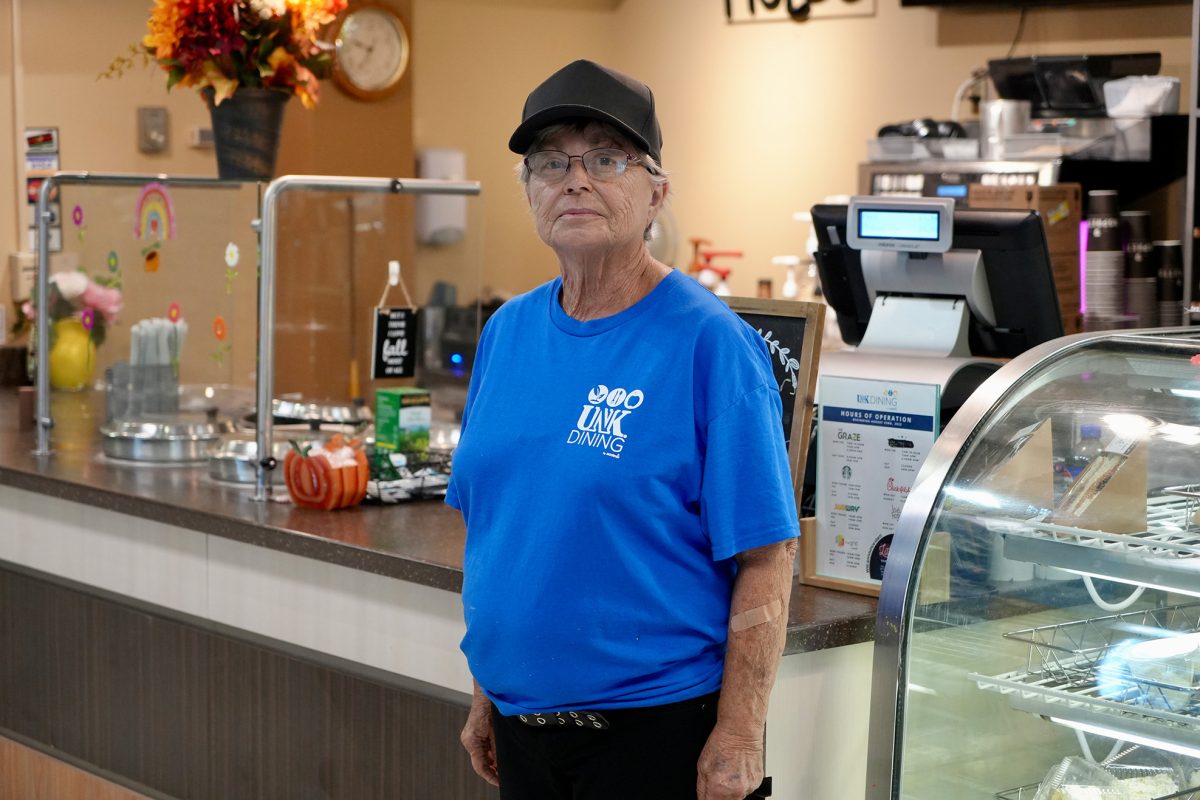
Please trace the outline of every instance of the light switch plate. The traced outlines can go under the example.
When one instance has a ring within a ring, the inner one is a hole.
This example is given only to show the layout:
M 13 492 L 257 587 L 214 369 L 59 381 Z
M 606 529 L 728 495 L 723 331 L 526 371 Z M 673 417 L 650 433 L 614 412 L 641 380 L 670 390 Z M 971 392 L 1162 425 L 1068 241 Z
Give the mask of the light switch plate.
M 21 302 L 30 298 L 37 273 L 36 255 L 31 252 L 9 253 L 10 294 L 14 301 Z
M 141 153 L 154 154 L 166 151 L 168 144 L 168 113 L 166 107 L 156 106 L 142 107 L 137 108 L 138 130 L 138 148 Z

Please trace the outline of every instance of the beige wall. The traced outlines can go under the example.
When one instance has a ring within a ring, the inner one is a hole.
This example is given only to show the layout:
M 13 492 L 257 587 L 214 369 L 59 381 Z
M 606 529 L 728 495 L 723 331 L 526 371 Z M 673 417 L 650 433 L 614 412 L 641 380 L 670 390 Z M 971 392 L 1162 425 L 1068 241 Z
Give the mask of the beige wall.
M 720 0 L 620 0 L 610 12 L 605 3 L 472 0 L 414 0 L 415 50 L 420 67 L 415 86 L 415 145 L 460 147 L 467 152 L 469 176 L 484 181 L 487 213 L 485 278 L 495 286 L 521 292 L 553 274 L 554 262 L 533 236 L 523 200 L 511 187 L 512 156 L 505 146 L 527 92 L 550 72 L 575 57 L 593 57 L 644 79 L 656 91 L 664 133 L 663 163 L 673 172 L 673 206 L 684 242 L 676 264 L 685 267 L 691 256 L 686 237 L 703 236 L 718 246 L 746 251 L 730 282 L 735 293 L 752 294 L 758 277 L 782 278 L 769 263 L 772 255 L 800 252 L 807 231 L 791 215 L 831 194 L 855 191 L 856 165 L 866 157 L 866 140 L 884 123 L 924 116 L 947 118 L 955 88 L 975 67 L 1006 54 L 1017 26 L 1018 12 L 952 12 L 899 7 L 899 0 L 876 0 L 874 17 L 728 26 Z M 1100 53 L 1152 50 L 1163 52 L 1163 73 L 1189 79 L 1190 5 L 1032 10 L 1015 54 Z
M 397 5 L 412 18 L 411 105 L 357 104 L 325 86 L 325 103 L 312 115 L 289 107 L 281 164 L 287 171 L 412 174 L 409 146 L 461 148 L 467 154 L 467 177 L 483 181 L 482 226 L 473 226 L 467 243 L 446 248 L 421 247 L 416 257 L 431 270 L 417 281 L 422 296 L 436 274 L 452 274 L 483 247 L 484 283 L 501 290 L 523 291 L 555 274 L 554 258 L 534 236 L 505 142 L 517 121 L 525 93 L 554 69 L 576 57 L 592 57 L 639 76 L 656 89 L 665 136 L 664 162 L 673 173 L 673 206 L 683 237 L 705 236 L 721 247 L 746 250 L 731 282 L 736 293 L 751 293 L 758 277 L 773 276 L 770 256 L 801 250 L 805 231 L 791 216 L 829 194 L 854 191 L 856 165 L 865 158 L 865 142 L 881 124 L 921 116 L 946 117 L 954 89 L 973 67 L 1006 53 L 1017 25 L 1017 12 L 956 12 L 900 8 L 898 0 L 875 0 L 875 16 L 794 24 L 726 25 L 720 0 L 412 0 Z M 96 81 L 96 74 L 143 30 L 148 0 L 0 0 L 0 40 L 10 52 L 0 60 L 0 185 L 0 244 L 5 255 L 20 246 L 18 215 L 15 134 L 22 126 L 55 125 L 61 129 L 63 169 L 214 174 L 213 153 L 186 146 L 189 129 L 207 124 L 207 113 L 194 92 L 167 92 L 160 71 L 139 68 L 117 81 Z M 1017 54 L 1158 50 L 1164 54 L 1163 72 L 1188 79 L 1190 5 L 1030 10 Z M 135 107 L 164 104 L 170 113 L 171 147 L 165 155 L 144 156 L 135 149 Z M 14 13 L 18 21 L 16 47 L 9 47 Z M 685 242 L 676 262 L 685 266 L 690 253 Z M 8 280 L 2 280 L 0 300 L 8 305 Z
M 17 173 L 16 150 L 12 121 L 14 84 L 13 75 L 18 55 L 12 47 L 4 46 L 4 55 L 0 57 L 0 226 L 0 243 L 5 247 L 0 257 L 6 257 L 17 234 L 17 204 L 23 193 Z M 3 0 L 0 4 L 0 42 L 7 43 L 12 41 L 12 20 L 8 6 L 9 0 Z M 0 299 L 7 299 L 7 281 L 0 282 Z
M 24 230 L 32 216 L 28 208 L 14 199 L 24 186 L 15 171 L 23 166 L 23 150 L 16 143 L 24 126 L 55 126 L 60 130 L 62 170 L 216 176 L 214 150 L 189 147 L 190 131 L 211 125 L 208 112 L 196 91 L 184 89 L 167 92 L 165 73 L 155 65 L 134 67 L 117 79 L 96 79 L 115 56 L 124 54 L 144 33 L 150 0 L 0 0 L 0 43 L 13 45 L 0 63 L 0 140 L 7 157 L 0 162 L 0 185 L 6 187 L 0 205 L 2 254 L 26 247 Z M 344 397 L 347 371 L 324 369 L 330 358 L 347 362 L 353 343 L 359 363 L 365 362 L 370 341 L 346 320 L 367 320 L 386 275 L 386 260 L 397 257 L 407 268 L 413 261 L 411 201 L 402 205 L 382 235 L 364 237 L 351 279 L 345 245 L 345 220 L 332 211 L 341 198 L 295 198 L 281 209 L 278 308 L 283 320 L 278 343 L 281 392 L 303 387 L 318 397 Z M 412 77 L 420 68 L 414 63 L 398 91 L 379 102 L 354 101 L 326 82 L 318 109 L 308 112 L 297 102 L 288 103 L 276 173 L 402 176 L 413 174 L 412 125 Z M 136 108 L 145 105 L 165 106 L 169 116 L 169 147 L 163 154 L 145 155 L 136 148 Z M 121 326 L 105 357 L 120 358 L 128 326 Z M 136 286 L 126 291 L 129 324 L 140 314 Z M 0 284 L 0 302 L 12 312 L 6 264 Z M 411 0 L 387 0 L 406 19 L 411 19 Z M 237 336 L 244 352 L 253 356 L 253 334 Z M 253 206 L 242 217 L 240 232 L 249 235 Z M 297 221 L 298 209 L 314 209 L 321 212 Z M 205 226 L 196 213 L 190 213 L 193 229 Z M 241 241 L 243 255 L 254 253 L 252 242 Z M 314 220 L 335 233 L 316 233 Z M 205 273 L 220 288 L 220 272 Z M 80 251 L 78 243 L 68 241 L 66 250 Z M 245 383 L 245 369 L 239 369 L 235 378 Z M 124 236 L 119 242 L 130 247 L 137 243 Z M 371 288 L 360 294 L 352 290 L 360 284 Z M 352 313 L 346 305 L 351 298 L 358 306 Z M 221 230 L 212 236 L 237 238 Z M 317 337 L 312 330 L 335 331 Z M 192 313 L 204 304 L 191 303 Z
M 520 119 L 521 108 L 530 89 L 558 67 L 579 57 L 612 62 L 618 21 L 607 2 L 531 0 L 508 2 L 496 0 L 414 0 L 414 60 L 420 67 L 414 77 L 414 139 L 416 147 L 453 147 L 466 153 L 467 177 L 483 184 L 484 231 L 472 230 L 471 236 L 484 236 L 484 285 L 501 291 L 522 292 L 556 275 L 556 260 L 533 232 L 527 205 L 513 169 L 519 158 L 507 150 L 507 140 Z M 470 241 L 429 256 L 452 262 L 474 244 Z

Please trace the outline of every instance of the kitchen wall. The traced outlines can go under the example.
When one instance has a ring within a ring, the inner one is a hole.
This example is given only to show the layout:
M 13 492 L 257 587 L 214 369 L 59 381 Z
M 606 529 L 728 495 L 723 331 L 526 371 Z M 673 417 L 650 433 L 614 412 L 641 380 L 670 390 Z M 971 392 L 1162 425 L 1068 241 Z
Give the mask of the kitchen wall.
M 413 172 L 411 147 L 460 147 L 467 155 L 467 177 L 483 181 L 482 220 L 462 245 L 418 248 L 417 297 L 423 297 L 437 274 L 455 275 L 481 246 L 485 255 L 483 283 L 501 292 L 524 291 L 555 274 L 554 256 L 535 238 L 506 144 L 528 90 L 553 70 L 576 57 L 591 57 L 638 76 L 655 88 L 664 130 L 664 163 L 672 172 L 673 208 L 683 240 L 675 263 L 685 267 L 691 255 L 685 238 L 702 235 L 721 247 L 746 250 L 731 280 L 734 291 L 751 294 L 758 277 L 775 277 L 770 256 L 801 251 L 806 231 L 791 215 L 828 195 L 854 191 L 857 164 L 865 158 L 865 142 L 881 124 L 922 116 L 947 117 L 954 90 L 973 68 L 1007 52 L 1017 28 L 1017 11 L 962 12 L 899 8 L 899 0 L 855 0 L 856 7 L 874 2 L 874 16 L 810 21 L 728 25 L 721 0 L 409 0 L 393 3 L 410 18 L 413 54 L 408 80 L 412 96 L 393 105 L 357 103 L 326 84 L 322 106 L 310 114 L 289 103 L 280 167 L 284 171 L 374 175 Z M 16 135 L 24 126 L 55 125 L 61 129 L 63 169 L 214 174 L 212 151 L 187 147 L 189 130 L 207 124 L 207 113 L 194 91 L 167 92 L 161 71 L 137 68 L 118 80 L 96 80 L 96 74 L 142 32 L 150 0 L 64 0 L 0 0 L 0 42 L 13 44 L 0 61 L 0 249 L 4 255 L 24 246 L 25 212 Z M 1183 77 L 1188 98 L 1190 5 L 1029 10 L 1017 54 L 1155 50 L 1163 53 L 1163 72 Z M 170 113 L 171 147 L 163 156 L 140 155 L 135 144 L 135 108 L 140 105 L 164 105 Z M 1 280 L 0 301 L 8 308 L 8 280 Z
M 947 119 L 955 90 L 975 67 L 1007 54 L 1018 26 L 1018 10 L 961 12 L 899 7 L 899 0 L 874 0 L 874 16 L 792 22 L 727 25 L 721 0 L 623 0 L 606 4 L 527 0 L 514 4 L 485 0 L 415 0 L 415 130 L 416 147 L 450 145 L 466 150 L 470 176 L 484 181 L 487 206 L 485 284 L 523 292 L 554 274 L 555 261 L 532 233 L 524 198 L 510 186 L 512 156 L 505 147 L 528 90 L 573 57 L 592 57 L 637 76 L 654 88 L 664 131 L 663 163 L 672 172 L 673 208 L 682 236 L 676 266 L 690 263 L 688 237 L 702 236 L 722 249 L 744 249 L 730 282 L 735 294 L 753 294 L 758 277 L 784 278 L 769 258 L 801 251 L 808 231 L 791 216 L 832 194 L 855 192 L 857 164 L 866 159 L 866 142 L 882 124 L 926 116 Z M 1182 77 L 1189 98 L 1191 6 L 1178 4 L 1129 8 L 1038 8 L 1029 10 L 1016 55 L 1162 51 L 1163 73 Z
M 54 126 L 60 130 L 62 170 L 216 176 L 214 150 L 191 147 L 188 140 L 195 129 L 210 126 L 209 114 L 198 93 L 189 89 L 167 90 L 165 74 L 155 65 L 137 64 L 115 79 L 97 76 L 143 35 L 151 0 L 109 0 L 102 6 L 90 0 L 0 0 L 0 42 L 12 44 L 7 57 L 0 57 L 0 148 L 6 155 L 0 162 L 0 254 L 28 248 L 26 231 L 33 215 L 24 202 L 22 131 L 25 127 Z M 279 392 L 302 389 L 317 397 L 346 397 L 346 369 L 329 370 L 329 363 L 345 364 L 352 349 L 359 363 L 366 363 L 370 337 L 351 322 L 368 320 L 386 275 L 386 260 L 397 257 L 405 266 L 407 279 L 413 283 L 412 201 L 396 202 L 388 225 L 363 238 L 352 274 L 347 268 L 345 197 L 293 194 L 281 205 L 278 307 L 277 370 Z M 362 104 L 325 82 L 317 111 L 306 111 L 297 100 L 287 105 L 276 173 L 399 176 L 413 174 L 412 77 L 419 67 L 415 62 L 396 93 L 378 102 Z M 137 150 L 136 108 L 145 105 L 165 106 L 169 116 L 169 146 L 164 153 L 148 155 Z M 7 265 L 0 281 L 0 302 L 13 317 Z M 411 0 L 388 0 L 406 20 L 412 18 Z M 253 356 L 253 332 L 238 337 Z M 315 233 L 313 221 L 320 219 L 326 233 Z M 120 350 L 121 341 L 114 341 L 108 356 Z M 80 251 L 75 242 L 67 242 L 66 251 Z M 235 378 L 244 383 L 246 370 L 239 369 Z M 139 298 L 129 296 L 130 308 L 137 307 Z M 214 284 L 220 284 L 220 271 L 212 273 Z M 243 221 L 253 219 L 253 207 Z

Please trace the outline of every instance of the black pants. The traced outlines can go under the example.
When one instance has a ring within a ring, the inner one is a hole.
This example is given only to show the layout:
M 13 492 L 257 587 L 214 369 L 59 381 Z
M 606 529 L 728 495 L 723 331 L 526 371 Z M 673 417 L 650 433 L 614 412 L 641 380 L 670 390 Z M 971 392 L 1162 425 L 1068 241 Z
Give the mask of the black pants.
M 602 711 L 610 726 L 606 731 L 564 726 L 533 728 L 514 717 L 504 717 L 493 707 L 492 715 L 502 800 L 696 800 L 697 761 L 716 721 L 718 692 L 698 698 L 662 706 Z

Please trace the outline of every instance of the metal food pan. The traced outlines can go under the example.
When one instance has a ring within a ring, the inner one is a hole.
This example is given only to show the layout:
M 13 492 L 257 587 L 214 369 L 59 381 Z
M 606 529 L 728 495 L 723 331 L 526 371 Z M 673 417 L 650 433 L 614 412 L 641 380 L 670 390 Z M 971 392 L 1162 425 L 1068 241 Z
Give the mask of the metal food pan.
M 223 435 L 232 431 L 232 422 L 205 418 L 197 420 L 184 417 L 165 420 L 120 420 L 105 424 L 101 429 L 103 454 L 112 459 L 143 463 L 192 463 L 205 461 L 218 447 Z

